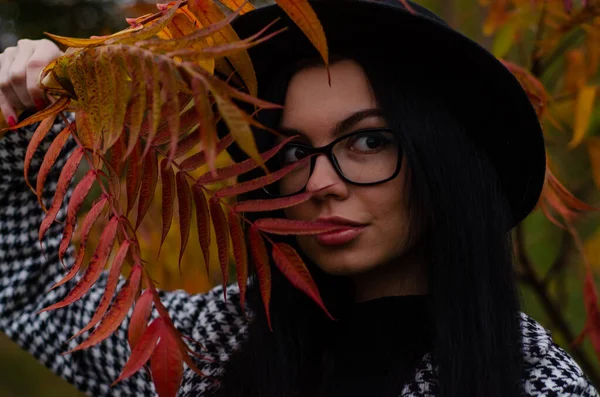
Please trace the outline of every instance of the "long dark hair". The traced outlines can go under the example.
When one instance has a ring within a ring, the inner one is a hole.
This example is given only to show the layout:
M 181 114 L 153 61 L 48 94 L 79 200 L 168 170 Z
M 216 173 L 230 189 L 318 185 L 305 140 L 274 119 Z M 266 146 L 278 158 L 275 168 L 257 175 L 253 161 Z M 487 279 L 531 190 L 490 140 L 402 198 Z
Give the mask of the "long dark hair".
M 428 254 L 429 289 L 432 297 L 435 328 L 432 356 L 438 375 L 440 396 L 457 397 L 479 396 L 496 397 L 520 395 L 521 362 L 518 301 L 514 277 L 510 228 L 510 211 L 496 172 L 482 149 L 466 136 L 467 121 L 457 116 L 451 96 L 443 87 L 443 78 L 424 71 L 420 64 L 398 63 L 380 55 L 349 51 L 340 57 L 352 59 L 362 66 L 389 125 L 397 135 L 408 165 L 410 226 L 424 230 L 422 244 Z M 216 397 L 313 397 L 327 368 L 327 347 L 334 333 L 333 324 L 311 300 L 290 285 L 280 272 L 272 265 L 271 332 L 268 328 L 257 282 L 253 278 L 248 291 L 247 302 L 252 314 L 245 343 L 230 357 Z M 334 316 L 343 315 L 353 301 L 352 286 L 346 278 L 327 275 L 304 257 L 328 307 Z M 282 104 L 290 77 L 308 63 L 288 68 L 275 78 L 261 96 Z M 277 128 L 280 115 L 270 111 L 262 116 L 262 122 Z M 258 133 L 259 145 L 265 145 L 265 135 Z M 293 238 L 288 243 L 295 245 Z

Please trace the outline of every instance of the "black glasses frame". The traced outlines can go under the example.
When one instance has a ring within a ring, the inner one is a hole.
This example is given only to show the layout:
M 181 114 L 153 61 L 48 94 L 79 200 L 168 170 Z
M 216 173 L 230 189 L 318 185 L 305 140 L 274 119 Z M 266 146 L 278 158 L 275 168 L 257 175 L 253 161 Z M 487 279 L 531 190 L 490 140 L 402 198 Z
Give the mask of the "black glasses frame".
M 318 147 L 314 147 L 304 144 L 292 142 L 284 146 L 284 148 L 295 147 L 300 148 L 307 151 L 307 156 L 312 156 L 310 166 L 309 175 L 307 179 L 307 184 L 313 172 L 319 154 L 325 155 L 334 167 L 337 174 L 346 182 L 353 185 L 362 186 L 371 186 L 381 184 L 393 179 L 398 175 L 401 169 L 402 157 L 402 151 L 398 144 L 398 159 L 395 171 L 391 176 L 381 181 L 361 183 L 362 182 L 355 182 L 347 178 L 343 173 L 333 152 L 334 146 L 341 141 L 358 134 L 372 132 L 387 132 L 392 133 L 392 130 L 388 128 L 370 128 L 366 129 L 361 129 L 344 135 L 337 138 L 325 146 Z M 270 193 L 266 187 L 262 187 L 264 192 L 273 197 L 285 197 L 295 195 L 304 191 L 307 185 L 295 193 L 284 195 Z

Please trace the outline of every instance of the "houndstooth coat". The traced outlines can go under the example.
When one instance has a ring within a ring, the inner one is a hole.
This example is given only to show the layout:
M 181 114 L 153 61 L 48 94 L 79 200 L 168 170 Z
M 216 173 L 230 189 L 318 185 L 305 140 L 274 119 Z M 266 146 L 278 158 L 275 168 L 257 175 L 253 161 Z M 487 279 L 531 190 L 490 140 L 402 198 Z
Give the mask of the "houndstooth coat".
M 73 282 L 48 292 L 48 288 L 64 276 L 64 270 L 57 258 L 57 250 L 61 237 L 61 224 L 55 222 L 44 241 L 45 255 L 41 252 L 37 231 L 42 218 L 42 212 L 34 196 L 25 183 L 22 166 L 26 147 L 34 128 L 26 128 L 16 133 L 9 133 L 0 142 L 0 329 L 54 372 L 88 394 L 94 396 L 156 396 L 152 382 L 143 370 L 113 387 L 109 385 L 117 378 L 129 355 L 126 332 L 128 320 L 108 339 L 95 347 L 64 356 L 60 354 L 75 347 L 79 340 L 67 340 L 89 322 L 101 297 L 106 279 L 105 274 L 85 297 L 64 309 L 36 314 L 41 309 L 58 301 L 66 295 Z M 187 335 L 201 342 L 207 350 L 201 353 L 212 360 L 197 363 L 205 374 L 219 377 L 224 364 L 243 339 L 247 326 L 246 321 L 240 310 L 238 287 L 234 285 L 227 287 L 228 301 L 224 303 L 222 287 L 217 287 L 205 294 L 190 295 L 182 291 L 162 292 L 162 300 L 169 311 L 177 328 Z M 599 396 L 576 363 L 558 346 L 552 341 L 550 333 L 527 315 L 521 313 L 521 324 L 524 358 L 528 377 L 522 381 L 529 396 Z M 412 380 L 404 388 L 400 396 L 435 396 L 437 392 L 436 373 L 428 353 L 423 358 L 416 369 Z M 186 368 L 179 396 L 202 396 L 208 390 L 215 387 L 214 382 L 197 376 Z M 51 200 L 61 166 L 66 160 L 62 155 L 49 178 L 45 198 Z M 73 265 L 73 248 L 66 257 L 66 266 Z M 42 159 L 37 153 L 32 168 L 38 167 Z M 55 135 L 63 126 L 58 123 L 52 128 Z M 58 218 L 64 220 L 64 207 Z

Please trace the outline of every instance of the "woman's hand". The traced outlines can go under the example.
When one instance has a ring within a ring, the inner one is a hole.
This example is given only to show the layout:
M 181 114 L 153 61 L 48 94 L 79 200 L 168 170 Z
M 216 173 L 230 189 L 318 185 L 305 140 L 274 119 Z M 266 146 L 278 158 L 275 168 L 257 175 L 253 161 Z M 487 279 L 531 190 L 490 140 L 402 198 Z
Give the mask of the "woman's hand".
M 0 56 L 0 111 L 9 125 L 13 126 L 17 123 L 18 115 L 23 110 L 35 107 L 41 109 L 46 107 L 47 101 L 42 89 L 38 85 L 38 77 L 45 66 L 63 54 L 56 45 L 47 39 L 35 40 L 21 39 L 16 46 L 7 48 Z

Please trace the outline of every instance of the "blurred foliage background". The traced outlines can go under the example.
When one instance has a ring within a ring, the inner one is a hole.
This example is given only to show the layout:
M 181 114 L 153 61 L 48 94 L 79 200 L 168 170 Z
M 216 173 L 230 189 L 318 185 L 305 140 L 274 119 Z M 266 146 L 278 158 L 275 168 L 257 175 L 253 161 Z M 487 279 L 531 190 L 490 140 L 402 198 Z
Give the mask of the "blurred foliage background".
M 549 101 L 544 125 L 551 169 L 558 178 L 575 196 L 592 205 L 600 206 L 600 100 L 597 94 L 581 99 L 581 88 L 599 86 L 598 64 L 600 57 L 600 17 L 589 17 L 576 26 L 565 28 L 583 2 L 573 1 L 574 12 L 566 14 L 562 0 L 546 0 L 548 5 L 541 14 L 539 4 L 545 0 L 416 0 L 445 19 L 451 25 L 492 51 L 495 55 L 534 71 L 548 91 Z M 516 264 L 520 281 L 524 310 L 553 332 L 554 339 L 572 354 L 595 384 L 600 388 L 600 368 L 598 356 L 587 339 L 577 347 L 571 343 L 585 326 L 586 316 L 582 287 L 584 273 L 583 258 L 570 235 L 550 221 L 537 209 L 515 232 L 516 247 L 521 251 Z M 125 18 L 138 16 L 156 11 L 155 1 L 129 0 L 0 0 L 0 52 L 16 43 L 19 38 L 43 38 L 43 32 L 76 37 L 106 34 L 126 28 Z M 179 239 L 175 219 L 160 256 L 156 258 L 155 248 L 160 240 L 160 216 L 150 214 L 142 226 L 139 239 L 145 246 L 152 275 L 164 289 L 183 288 L 192 293 L 203 292 L 220 282 L 218 264 L 211 264 L 211 278 L 205 274 L 200 248 L 188 249 L 182 263 L 181 274 L 177 266 Z M 25 396 L 81 396 L 79 392 L 44 368 L 5 337 L 0 334 L 0 397 Z M 586 258 L 597 273 L 600 268 L 600 213 L 591 213 L 576 222 L 577 229 L 583 239 Z M 535 45 L 540 21 L 560 34 L 539 45 Z M 160 214 L 160 202 L 154 199 L 152 212 Z M 588 0 L 588 5 L 596 3 L 600 15 L 600 1 Z M 271 1 L 252 1 L 258 7 Z M 224 156 L 218 159 L 221 165 L 230 160 Z M 211 258 L 217 258 L 216 247 L 212 247 Z M 190 242 L 198 241 L 192 233 Z M 545 62 L 537 62 L 538 54 Z

